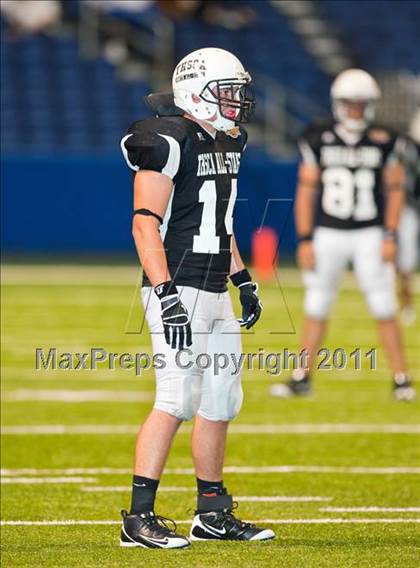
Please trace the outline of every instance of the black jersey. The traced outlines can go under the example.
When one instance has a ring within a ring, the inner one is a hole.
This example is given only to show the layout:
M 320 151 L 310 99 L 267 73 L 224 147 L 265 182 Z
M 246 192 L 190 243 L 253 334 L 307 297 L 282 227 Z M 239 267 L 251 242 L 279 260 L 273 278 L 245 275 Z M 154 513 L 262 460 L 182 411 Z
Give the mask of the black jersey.
M 231 253 L 231 240 L 233 229 L 233 213 L 237 191 L 237 180 L 241 156 L 247 140 L 246 131 L 241 127 L 236 130 L 237 138 L 218 132 L 214 138 L 198 124 L 182 116 L 159 116 L 133 123 L 120 143 L 126 162 L 133 171 L 152 170 L 166 175 L 172 179 L 174 184 L 169 204 L 160 229 L 165 248 L 170 275 L 176 284 L 190 286 L 213 292 L 222 292 L 226 290 L 227 277 L 230 271 Z M 144 276 L 143 285 L 151 285 Z
M 407 195 L 406 200 L 408 205 L 415 208 L 420 212 L 420 145 L 407 136 L 402 137 L 402 142 L 399 146 L 399 155 L 402 163 L 405 169 L 405 182 Z
M 316 164 L 320 168 L 321 174 L 317 205 L 316 225 L 342 229 L 351 229 L 383 225 L 384 207 L 384 198 L 382 178 L 384 167 L 398 159 L 397 151 L 398 143 L 398 136 L 388 129 L 381 126 L 372 125 L 357 139 L 349 140 L 348 135 L 338 124 L 331 123 L 324 125 L 312 125 L 307 128 L 300 141 L 299 145 L 303 162 Z

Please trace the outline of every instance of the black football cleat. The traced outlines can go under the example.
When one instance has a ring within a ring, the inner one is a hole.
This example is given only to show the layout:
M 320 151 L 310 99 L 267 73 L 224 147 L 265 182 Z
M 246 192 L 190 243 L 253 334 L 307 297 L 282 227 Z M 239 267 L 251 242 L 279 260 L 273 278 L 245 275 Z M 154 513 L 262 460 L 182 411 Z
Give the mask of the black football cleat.
M 290 398 L 296 396 L 310 396 L 312 393 L 311 382 L 309 374 L 299 370 L 300 371 L 294 371 L 290 380 L 285 383 L 277 383 L 272 385 L 270 389 L 270 394 L 275 397 L 282 398 Z
M 248 522 L 244 522 L 236 518 L 233 513 L 234 504 L 230 495 L 223 495 L 213 498 L 218 501 L 220 497 L 224 502 L 223 505 L 227 505 L 226 509 L 215 511 L 196 511 L 190 533 L 190 541 L 197 541 L 219 540 L 229 541 L 254 541 L 269 540 L 275 538 L 275 533 L 270 529 L 265 529 L 258 527 L 254 524 Z M 204 508 L 212 507 L 210 501 L 207 507 Z
M 393 389 L 392 393 L 395 400 L 400 401 L 411 401 L 415 400 L 416 396 L 416 392 L 410 379 L 409 376 L 404 373 L 396 373 L 393 378 Z
M 168 549 L 173 548 L 184 548 L 190 546 L 190 542 L 188 538 L 175 532 L 176 528 L 175 522 L 150 512 L 139 514 L 129 514 L 124 509 L 121 513 L 123 518 L 122 523 L 120 542 L 120 546 L 130 548 L 138 547 L 147 548 L 164 548 Z M 167 522 L 171 522 L 174 526 L 174 531 L 168 527 Z

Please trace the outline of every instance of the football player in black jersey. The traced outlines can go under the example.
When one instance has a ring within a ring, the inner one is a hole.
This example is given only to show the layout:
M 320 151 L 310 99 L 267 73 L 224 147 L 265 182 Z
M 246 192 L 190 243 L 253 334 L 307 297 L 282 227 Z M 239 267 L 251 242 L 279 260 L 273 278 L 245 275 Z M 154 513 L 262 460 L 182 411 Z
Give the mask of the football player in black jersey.
M 251 78 L 235 55 L 221 49 L 205 48 L 189 54 L 176 66 L 173 76 L 173 93 L 169 95 L 152 95 L 147 99 L 156 116 L 133 124 L 121 141 L 121 148 L 128 165 L 134 172 L 134 202 L 133 235 L 144 272 L 142 299 L 155 353 L 164 354 L 164 366 L 156 367 L 156 397 L 154 407 L 142 426 L 137 439 L 131 507 L 129 514 L 124 510 L 120 544 L 125 547 L 180 548 L 190 545 L 189 539 L 173 531 L 164 519 L 154 514 L 154 501 L 159 482 L 174 435 L 182 422 L 195 417 L 192 435 L 192 454 L 197 480 L 197 506 L 190 533 L 191 540 L 266 540 L 274 537 L 273 531 L 240 521 L 233 514 L 233 502 L 222 481 L 225 441 L 229 421 L 237 415 L 242 403 L 241 374 L 235 371 L 231 355 L 239 356 L 241 351 L 240 324 L 250 329 L 259 318 L 262 307 L 257 294 L 257 288 L 241 259 L 233 233 L 233 214 L 240 161 L 247 141 L 247 134 L 241 123 L 248 121 L 255 104 L 249 93 Z M 242 316 L 239 321 L 235 318 L 226 285 L 229 275 L 233 284 L 239 288 Z M 210 361 L 223 354 L 219 368 L 197 364 L 199 356 L 210 356 Z
M 331 88 L 334 121 L 328 124 L 309 126 L 300 141 L 301 161 L 299 168 L 295 213 L 299 241 L 297 254 L 306 290 L 304 303 L 305 317 L 302 346 L 306 350 L 308 364 L 306 368 L 295 369 L 289 383 L 272 385 L 272 395 L 282 397 L 309 394 L 311 390 L 310 371 L 326 331 L 328 313 L 337 293 L 340 278 L 346 266 L 351 263 L 371 313 L 377 321 L 379 334 L 392 369 L 394 397 L 398 400 L 411 400 L 415 394 L 407 371 L 402 340 L 396 317 L 394 266 L 397 251 L 396 236 L 400 214 L 404 201 L 404 172 L 398 157 L 399 138 L 390 130 L 373 123 L 375 104 L 381 94 L 375 80 L 365 70 L 349 69 L 338 75 Z
M 406 177 L 407 197 L 406 204 L 402 212 L 398 229 L 398 247 L 397 264 L 400 288 L 399 292 L 400 300 L 401 320 L 406 326 L 414 323 L 416 319 L 416 312 L 413 297 L 413 286 L 412 277 L 418 264 L 420 243 L 419 244 L 420 228 L 420 110 L 418 110 L 410 125 L 409 136 L 404 137 L 402 146 L 401 159 L 405 167 Z

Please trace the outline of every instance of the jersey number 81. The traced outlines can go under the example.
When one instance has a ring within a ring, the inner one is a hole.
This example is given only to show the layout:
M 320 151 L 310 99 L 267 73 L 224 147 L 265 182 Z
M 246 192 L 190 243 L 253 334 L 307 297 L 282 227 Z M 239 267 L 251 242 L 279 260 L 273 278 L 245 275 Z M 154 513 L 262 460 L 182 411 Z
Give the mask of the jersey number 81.
M 332 167 L 324 170 L 322 177 L 323 190 L 322 199 L 322 207 L 324 212 L 329 215 L 341 219 L 347 219 L 352 218 L 358 221 L 367 221 L 376 217 L 377 213 L 377 207 L 374 198 L 373 191 L 375 184 L 375 175 L 372 170 L 363 168 L 352 171 L 344 167 Z

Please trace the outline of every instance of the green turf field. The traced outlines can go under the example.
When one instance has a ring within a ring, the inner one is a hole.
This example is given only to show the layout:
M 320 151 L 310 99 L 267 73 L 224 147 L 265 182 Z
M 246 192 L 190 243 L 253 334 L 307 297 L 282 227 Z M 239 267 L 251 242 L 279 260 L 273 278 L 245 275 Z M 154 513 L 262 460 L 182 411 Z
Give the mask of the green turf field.
M 245 403 L 238 419 L 232 424 L 227 453 L 225 483 L 239 500 L 240 518 L 265 523 L 277 532 L 277 540 L 264 543 L 196 543 L 186 551 L 158 551 L 119 549 L 119 510 L 128 506 L 135 431 L 152 405 L 153 379 L 150 370 L 139 377 L 127 370 L 35 371 L 35 348 L 55 347 L 64 352 L 79 352 L 98 346 L 117 353 L 150 351 L 147 333 L 137 334 L 142 316 L 136 299 L 137 269 L 118 266 L 7 266 L 3 268 L 2 491 L 2 565 L 6 567 L 115 567 L 144 566 L 217 568 L 267 566 L 303 568 L 420 567 L 420 403 L 396 403 L 390 399 L 390 377 L 382 351 L 378 350 L 377 371 L 369 371 L 367 358 L 363 358 L 363 371 L 352 368 L 317 372 L 315 397 L 307 400 L 278 401 L 269 397 L 268 388 L 276 379 L 262 369 L 244 372 Z M 292 269 L 279 270 L 280 285 L 262 285 L 263 317 L 255 332 L 243 335 L 244 351 L 281 352 L 285 347 L 296 351 L 302 314 L 302 294 L 297 273 Z M 171 453 L 158 502 L 158 513 L 180 521 L 180 531 L 187 533 L 194 506 L 194 481 L 189 454 L 189 425 L 181 430 Z M 375 329 L 351 278 L 346 280 L 332 318 L 327 347 L 344 349 L 347 354 L 359 346 L 363 355 L 377 344 Z M 414 378 L 420 383 L 419 324 L 404 331 L 408 357 Z

